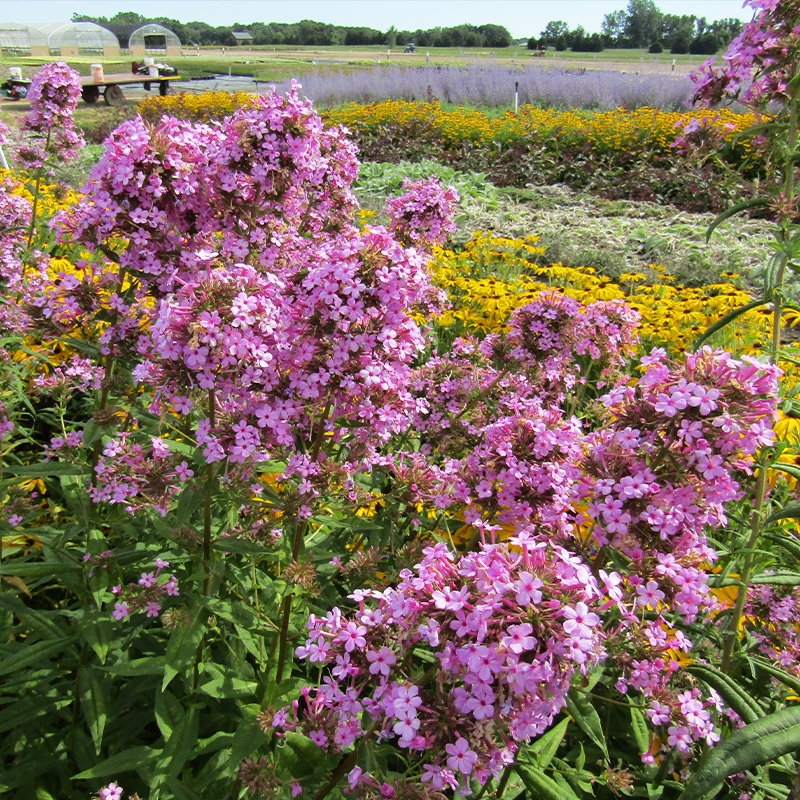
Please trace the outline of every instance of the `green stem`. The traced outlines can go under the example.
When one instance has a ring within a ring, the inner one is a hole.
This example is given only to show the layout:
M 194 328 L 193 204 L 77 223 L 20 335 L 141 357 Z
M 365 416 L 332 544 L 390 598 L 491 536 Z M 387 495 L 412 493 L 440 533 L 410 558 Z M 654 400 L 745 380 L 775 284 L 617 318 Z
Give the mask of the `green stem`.
M 738 638 L 740 622 L 747 597 L 752 570 L 754 555 L 754 549 L 762 531 L 763 510 L 766 496 L 767 480 L 767 471 L 766 466 L 762 457 L 754 494 L 754 503 L 750 523 L 750 535 L 746 546 L 747 550 L 740 574 L 741 585 L 738 592 L 723 649 L 721 664 L 721 671 L 727 675 L 730 666 L 734 645 Z
M 204 505 L 203 564 L 205 576 L 203 586 L 203 595 L 208 596 L 212 579 L 209 569 L 211 554 L 211 525 L 212 519 L 211 510 L 214 482 L 214 469 L 212 464 L 206 464 L 206 488 Z M 215 391 L 209 390 L 208 417 L 211 429 L 215 428 Z
M 288 594 L 283 598 L 281 632 L 280 630 L 278 662 L 276 669 L 276 683 L 280 683 L 283 676 L 288 639 L 288 634 L 292 602 L 292 594 Z M 324 439 L 325 425 L 329 415 L 333 400 L 329 398 L 320 420 L 318 430 L 312 447 L 311 458 L 312 462 L 317 461 Z M 296 563 L 299 556 L 306 529 L 306 522 L 295 519 L 295 532 L 292 551 L 291 563 Z
M 380 725 L 381 720 L 376 720 L 364 735 L 356 748 L 341 762 L 331 775 L 327 784 L 318 791 L 312 800 L 323 800 L 337 785 L 341 779 L 353 766 L 357 760 L 360 745 L 368 742 L 374 735 Z
M 288 640 L 288 634 L 292 602 L 292 598 L 291 594 L 287 594 L 283 599 L 282 614 L 282 620 L 279 641 L 279 646 L 278 661 L 276 669 L 276 683 L 279 684 L 283 676 Z M 301 546 L 305 533 L 306 523 L 295 519 L 295 533 L 292 554 L 292 563 L 296 562 L 299 556 Z
M 750 532 L 740 572 L 740 585 L 723 648 L 721 670 L 727 674 L 730 668 L 734 647 L 739 635 L 739 629 L 748 593 L 753 570 L 754 552 L 763 529 L 763 520 L 768 488 L 766 459 L 762 454 L 753 500 L 753 508 L 750 520 Z M 791 204 L 794 197 L 794 163 L 793 158 L 798 139 L 798 101 L 792 97 L 789 106 L 788 150 L 784 170 L 784 201 Z M 789 257 L 784 251 L 772 291 L 773 295 L 773 317 L 771 351 L 770 355 L 772 364 L 777 364 L 781 341 L 781 318 L 783 303 L 780 291 Z M 779 241 L 785 246 L 789 238 L 789 220 L 781 220 Z
M 43 167 L 37 168 L 31 216 L 31 220 L 28 237 L 28 247 L 31 247 L 34 235 L 38 204 L 39 199 Z M 46 137 L 45 148 L 45 152 L 49 151 L 50 142 L 52 129 L 48 129 Z

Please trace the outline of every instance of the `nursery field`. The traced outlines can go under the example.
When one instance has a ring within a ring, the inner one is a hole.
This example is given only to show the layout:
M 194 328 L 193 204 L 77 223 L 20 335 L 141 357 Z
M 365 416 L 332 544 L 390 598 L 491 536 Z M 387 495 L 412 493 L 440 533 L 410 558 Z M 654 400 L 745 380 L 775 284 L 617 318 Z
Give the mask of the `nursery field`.
M 800 374 L 797 201 L 798 99 L 781 88 L 797 82 L 798 21 L 780 3 L 766 7 L 738 45 L 749 59 L 752 38 L 766 38 L 769 70 L 750 62 L 754 83 L 737 90 L 711 71 L 697 81 L 697 107 L 582 108 L 563 101 L 498 113 L 426 98 L 314 106 L 296 83 L 259 96 L 217 93 L 158 98 L 81 117 L 79 76 L 65 64 L 45 64 L 35 75 L 23 113 L 0 124 L 9 167 L 0 177 L 0 795 L 21 800 L 237 800 L 247 798 L 579 800 L 636 797 L 663 800 L 800 798 Z M 738 95 L 738 111 L 719 108 L 721 90 Z

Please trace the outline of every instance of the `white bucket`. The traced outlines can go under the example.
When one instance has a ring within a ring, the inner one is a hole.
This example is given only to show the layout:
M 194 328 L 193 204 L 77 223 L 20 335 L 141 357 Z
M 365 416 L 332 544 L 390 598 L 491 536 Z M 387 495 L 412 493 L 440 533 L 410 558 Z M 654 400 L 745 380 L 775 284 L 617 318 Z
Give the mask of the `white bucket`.
M 145 57 L 142 63 L 146 66 L 150 66 L 154 64 L 154 58 L 152 57 Z
M 148 73 L 149 77 L 158 77 L 159 75 L 159 69 L 157 66 L 150 64 L 152 65 L 148 65 Z
M 104 79 L 103 64 L 91 64 L 91 73 L 94 83 L 103 83 Z
M 20 66 L 10 66 L 9 68 L 10 76 L 12 80 L 22 80 L 22 70 Z

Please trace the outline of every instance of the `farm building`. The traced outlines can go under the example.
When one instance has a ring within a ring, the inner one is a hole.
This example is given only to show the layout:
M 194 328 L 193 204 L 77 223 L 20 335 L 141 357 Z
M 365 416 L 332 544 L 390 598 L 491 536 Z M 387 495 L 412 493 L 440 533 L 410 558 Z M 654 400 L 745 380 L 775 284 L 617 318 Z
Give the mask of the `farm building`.
M 52 23 L 36 26 L 46 37 L 50 55 L 60 55 L 66 57 L 74 57 L 82 53 L 96 52 L 108 57 L 120 56 L 120 45 L 118 39 L 110 30 L 91 22 L 71 22 L 69 23 Z
M 231 34 L 236 41 L 237 46 L 249 45 L 253 44 L 254 38 L 249 32 L 245 31 L 235 31 Z
M 116 57 L 120 55 L 120 47 L 118 39 L 110 30 L 90 22 L 51 23 L 35 25 L 12 23 L 0 23 L 0 49 L 10 55 L 28 55 L 47 58 L 53 56 L 73 57 L 83 54 L 102 54 L 109 57 Z
M 128 42 L 128 49 L 131 55 L 136 58 L 142 58 L 148 53 L 162 53 L 168 56 L 181 56 L 182 52 L 181 42 L 174 32 L 158 24 L 151 23 L 139 27 L 131 33 Z
M 49 57 L 50 53 L 46 37 L 36 26 L 18 23 L 7 22 L 0 24 L 0 50 L 12 55 L 29 55 L 39 57 Z

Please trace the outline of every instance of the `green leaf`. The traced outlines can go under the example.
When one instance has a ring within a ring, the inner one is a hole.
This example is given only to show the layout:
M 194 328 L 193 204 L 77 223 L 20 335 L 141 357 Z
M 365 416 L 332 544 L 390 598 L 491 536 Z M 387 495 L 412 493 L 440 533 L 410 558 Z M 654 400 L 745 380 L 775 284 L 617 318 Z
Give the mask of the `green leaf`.
M 206 663 L 203 678 L 210 678 L 199 685 L 198 691 L 215 698 L 221 698 L 232 699 L 236 698 L 243 699 L 254 696 L 258 690 L 259 686 L 258 682 L 251 680 L 246 680 L 238 675 L 234 670 L 211 663 Z
M 45 463 L 25 465 L 5 465 L 4 469 L 6 473 L 22 477 L 38 477 L 71 475 L 76 476 L 83 475 L 85 470 L 79 465 L 54 462 L 45 462 Z
M 325 761 L 325 754 L 320 748 L 304 735 L 293 732 L 288 732 L 285 737 L 286 744 L 281 753 L 281 762 L 288 768 L 288 772 L 296 779 L 301 779 L 314 774 Z
M 524 755 L 531 753 L 535 756 L 537 766 L 541 768 L 548 766 L 558 749 L 562 741 L 571 719 L 567 716 L 565 719 L 527 746 L 522 751 Z
M 46 612 L 30 607 L 19 598 L 14 595 L 4 592 L 0 592 L 0 607 L 12 612 L 21 618 L 25 618 L 43 638 L 52 640 L 61 638 L 68 634 L 68 629 L 58 623 L 62 621 L 53 618 L 53 612 Z
M 204 493 L 198 490 L 194 485 L 190 484 L 181 493 L 178 501 L 176 526 L 180 528 L 188 523 L 192 515 L 202 503 L 204 498 Z
M 58 563 L 37 561 L 35 562 L 24 562 L 10 565 L 7 563 L 2 564 L 1 571 L 3 575 L 13 575 L 29 579 L 43 577 L 48 577 L 53 575 L 77 572 L 81 571 L 81 566 L 76 563 Z
M 78 680 L 79 686 L 82 712 L 86 719 L 95 747 L 95 754 L 100 754 L 103 735 L 107 719 L 107 711 L 106 696 L 101 678 L 95 668 L 83 666 L 80 671 Z
M 14 703 L 3 707 L 0 716 L 0 733 L 4 732 L 18 726 L 28 726 L 37 718 L 44 714 L 51 714 L 59 708 L 68 705 L 72 701 L 68 698 L 57 701 L 47 701 L 37 694 Z
M 114 639 L 117 632 L 109 616 L 96 608 L 87 608 L 76 618 L 76 626 L 83 638 L 97 655 L 101 664 L 105 664 L 110 646 Z
M 534 767 L 516 763 L 514 769 L 524 784 L 531 798 L 538 800 L 579 800 L 576 794 L 565 784 L 558 784 L 541 770 Z
M 567 698 L 567 710 L 579 726 L 602 751 L 608 760 L 608 750 L 599 715 L 595 709 L 588 694 L 578 688 L 573 688 Z
M 781 756 L 793 753 L 800 748 L 800 706 L 794 706 L 766 716 L 734 732 L 729 738 L 715 746 L 699 769 L 688 781 L 679 800 L 700 800 L 719 784 L 732 775 L 768 764 Z
M 797 479 L 800 479 L 800 468 L 795 466 L 780 462 L 777 462 L 771 465 L 771 469 L 783 472 Z
M 751 583 L 755 584 L 770 585 L 774 585 L 795 586 L 800 585 L 800 573 L 788 571 L 782 571 L 771 573 L 763 573 L 756 575 L 751 578 Z
M 179 723 L 172 732 L 163 749 L 156 765 L 152 783 L 152 789 L 162 786 L 163 782 L 171 778 L 176 778 L 191 755 L 197 743 L 199 722 L 199 712 L 197 706 L 192 706 L 187 713 L 183 714 Z
M 631 727 L 633 737 L 640 754 L 648 753 L 650 746 L 650 735 L 646 720 L 645 714 L 638 707 L 634 706 L 632 701 L 630 701 Z
M 270 738 L 263 731 L 257 721 L 258 705 L 249 705 L 244 707 L 242 721 L 237 725 L 231 746 L 230 760 L 237 765 L 245 758 L 249 756 Z
M 749 208 L 762 205 L 767 205 L 769 202 L 769 198 L 751 198 L 740 202 L 718 215 L 715 219 L 709 226 L 706 233 L 706 242 L 708 243 L 715 229 L 723 222 L 729 218 Z
M 101 353 L 98 347 L 88 342 L 84 339 L 79 339 L 67 336 L 62 336 L 53 340 L 64 342 L 73 348 L 95 357 L 100 357 Z
M 268 548 L 264 546 L 248 540 L 234 537 L 217 539 L 210 544 L 212 548 L 219 551 L 238 554 L 259 556 L 267 553 Z
M 182 723 L 184 716 L 184 711 L 182 705 L 172 693 L 168 692 L 158 692 L 156 696 L 155 709 L 155 716 L 158 727 L 165 741 L 169 739 L 176 728 Z
M 697 664 L 691 664 L 686 667 L 686 671 L 703 681 L 716 690 L 729 706 L 747 723 L 753 722 L 763 717 L 764 712 L 755 699 L 745 692 L 738 683 L 722 672 L 710 666 Z
M 158 656 L 156 657 L 148 657 L 142 658 L 107 666 L 104 669 L 112 674 L 116 675 L 132 677 L 137 676 L 161 674 L 165 670 L 166 660 L 165 656 Z
M 788 552 L 798 558 L 800 558 L 800 541 L 798 541 L 793 537 L 786 535 L 768 533 L 764 534 L 764 538 L 780 546 Z
M 61 653 L 67 646 L 75 641 L 76 637 L 69 636 L 54 640 L 41 641 L 30 645 L 25 644 L 14 647 L 16 651 L 13 655 L 0 659 L 0 676 L 23 670 L 34 665 L 41 667 L 43 662 L 47 662 L 51 658 Z
M 759 306 L 766 305 L 769 301 L 765 299 L 758 299 L 731 311 L 711 326 L 695 340 L 693 347 L 695 351 L 699 349 L 704 342 L 711 336 L 741 315 Z
M 782 670 L 770 663 L 760 658 L 749 656 L 744 657 L 758 669 L 763 671 L 774 677 L 800 696 L 800 679 L 793 675 Z
M 207 623 L 207 612 L 199 605 L 194 607 L 190 613 L 188 625 L 178 627 L 171 635 L 167 647 L 163 681 L 161 686 L 163 692 L 175 676 L 193 662 L 204 633 Z
M 800 505 L 796 504 L 795 505 L 787 506 L 772 513 L 764 522 L 765 526 L 777 520 L 791 518 L 800 519 Z
M 108 758 L 91 768 L 73 776 L 71 780 L 86 780 L 99 777 L 116 776 L 121 772 L 138 770 L 140 767 L 148 765 L 157 759 L 161 751 L 145 746 L 136 746 Z

